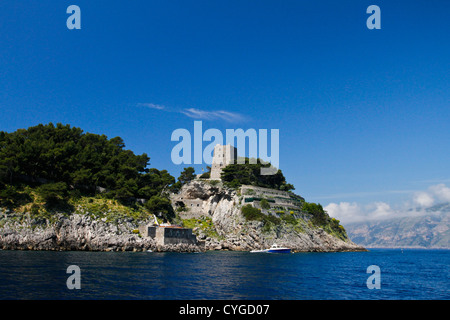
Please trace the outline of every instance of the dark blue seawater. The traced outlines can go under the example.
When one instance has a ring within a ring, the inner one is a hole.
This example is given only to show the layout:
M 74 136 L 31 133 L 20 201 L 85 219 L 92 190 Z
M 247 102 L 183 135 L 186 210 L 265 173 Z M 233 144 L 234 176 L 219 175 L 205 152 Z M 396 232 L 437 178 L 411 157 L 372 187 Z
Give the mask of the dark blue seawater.
M 450 299 L 450 250 L 421 250 L 373 249 L 368 252 L 275 254 L 260 254 L 241 252 L 212 252 L 192 254 L 182 253 L 80 252 L 0 251 L 0 299 L 211 299 L 265 299 L 290 300 L 313 299 Z M 69 290 L 65 284 L 69 275 L 66 271 L 69 265 L 78 265 L 81 271 L 81 290 Z M 366 272 L 369 265 L 378 265 L 381 271 L 381 289 L 367 289 L 366 281 L 370 275 Z

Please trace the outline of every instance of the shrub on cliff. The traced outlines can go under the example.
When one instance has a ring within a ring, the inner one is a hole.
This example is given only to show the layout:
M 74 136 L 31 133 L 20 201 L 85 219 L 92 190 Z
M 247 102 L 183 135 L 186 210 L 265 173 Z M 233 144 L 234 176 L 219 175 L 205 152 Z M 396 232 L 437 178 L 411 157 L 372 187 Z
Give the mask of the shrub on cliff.
M 260 209 L 255 208 L 251 205 L 250 204 L 246 205 L 241 208 L 241 212 L 245 219 L 249 221 L 254 220 L 258 220 L 258 221 L 262 220 L 262 218 L 263 214 L 262 214 Z
M 22 192 L 18 192 L 18 191 L 14 186 L 4 185 L 5 186 L 0 186 L 0 206 L 12 208 L 19 206 L 24 203 L 27 203 L 31 201 L 31 197 L 26 193 Z
M 312 203 L 304 202 L 303 205 L 303 210 L 312 215 L 312 223 L 316 225 L 317 226 L 322 226 L 326 224 L 328 219 L 328 215 L 324 210 L 321 204 Z
M 292 214 L 282 213 L 281 218 L 283 220 L 287 223 L 292 225 L 296 225 L 297 224 L 297 220 L 295 218 Z
M 271 225 L 277 225 L 281 223 L 281 219 L 271 215 L 267 215 L 262 213 L 260 209 L 255 208 L 251 205 L 250 204 L 246 205 L 241 208 L 241 212 L 244 217 L 247 221 L 260 221 L 264 223 L 264 226 L 263 231 L 267 231 L 270 229 Z
M 241 164 L 237 163 L 226 166 L 222 171 L 221 178 L 224 183 L 231 187 L 236 188 L 242 185 L 252 185 L 286 191 L 293 190 L 295 189 L 293 185 L 286 183 L 286 180 L 281 170 L 277 170 L 275 174 L 271 175 L 261 175 L 261 168 L 270 167 L 270 164 L 263 164 L 259 158 L 255 164 L 250 163 L 249 158 L 245 158 L 245 162 Z
M 206 172 L 202 174 L 201 174 L 199 178 L 202 179 L 209 179 L 210 177 L 210 172 Z
M 166 220 L 171 220 L 175 217 L 175 213 L 171 205 L 171 202 L 167 198 L 159 196 L 153 196 L 150 200 L 145 203 L 145 206 L 147 210 L 151 213 L 163 218 Z
M 44 184 L 37 188 L 37 192 L 44 202 L 51 204 L 67 200 L 68 194 L 68 188 L 66 183 L 62 182 L 57 182 L 59 183 L 52 183 Z
M 183 185 L 195 179 L 196 175 L 195 174 L 195 169 L 192 167 L 186 167 L 180 174 L 179 178 L 178 176 L 178 181 Z
M 314 225 L 322 228 L 329 233 L 345 241 L 348 238 L 345 230 L 343 226 L 341 226 L 339 220 L 330 217 L 320 204 L 304 202 L 303 205 L 303 210 L 312 215 L 311 221 Z
M 260 202 L 261 208 L 264 209 L 270 209 L 270 205 L 268 201 L 266 199 L 262 199 Z

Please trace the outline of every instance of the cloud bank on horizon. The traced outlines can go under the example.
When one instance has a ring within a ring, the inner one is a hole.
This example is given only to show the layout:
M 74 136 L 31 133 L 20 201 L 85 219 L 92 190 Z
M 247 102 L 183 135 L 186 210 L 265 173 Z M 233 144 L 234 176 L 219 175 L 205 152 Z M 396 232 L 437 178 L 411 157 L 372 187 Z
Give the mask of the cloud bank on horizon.
M 381 201 L 372 202 L 366 205 L 362 205 L 356 202 L 347 202 L 331 203 L 324 207 L 330 216 L 340 220 L 343 223 L 363 222 L 368 221 L 422 215 L 427 214 L 426 209 L 440 203 L 450 202 L 450 188 L 443 183 L 439 184 L 433 185 L 426 190 L 413 192 L 410 200 L 406 202 L 399 208 L 394 208 L 388 203 Z

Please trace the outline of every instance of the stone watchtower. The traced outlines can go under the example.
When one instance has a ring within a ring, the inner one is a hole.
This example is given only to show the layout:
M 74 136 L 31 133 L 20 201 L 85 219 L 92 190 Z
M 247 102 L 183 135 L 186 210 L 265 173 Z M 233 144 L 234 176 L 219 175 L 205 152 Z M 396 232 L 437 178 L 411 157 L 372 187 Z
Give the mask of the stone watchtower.
M 213 180 L 221 180 L 221 173 L 223 168 L 230 164 L 237 163 L 237 149 L 230 145 L 221 145 L 217 144 L 214 148 L 213 160 L 212 161 L 210 179 Z

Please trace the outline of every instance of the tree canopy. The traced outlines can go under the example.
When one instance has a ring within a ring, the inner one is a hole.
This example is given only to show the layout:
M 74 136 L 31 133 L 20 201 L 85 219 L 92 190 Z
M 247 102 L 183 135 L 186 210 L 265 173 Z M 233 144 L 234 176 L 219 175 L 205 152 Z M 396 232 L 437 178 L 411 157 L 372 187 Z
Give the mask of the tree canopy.
M 278 169 L 274 175 L 261 175 L 261 168 L 265 167 L 266 168 L 270 167 L 270 164 L 264 164 L 259 158 L 255 164 L 250 163 L 249 158 L 245 158 L 245 162 L 241 164 L 237 163 L 226 166 L 222 171 L 221 177 L 222 181 L 232 187 L 238 187 L 241 185 L 251 185 L 281 190 L 285 191 L 294 190 L 294 185 L 286 183 L 286 180 L 281 170 Z
M 195 169 L 192 167 L 186 167 L 181 173 L 179 177 L 178 176 L 178 181 L 183 185 L 195 179 L 196 177 L 195 173 Z
M 124 141 L 119 137 L 109 139 L 104 135 L 85 133 L 81 129 L 58 123 L 56 126 L 51 123 L 46 125 L 41 124 L 27 129 L 20 129 L 12 133 L 0 132 L 0 185 L 14 185 L 25 184 L 37 186 L 44 184 L 59 184 L 41 187 L 44 194 L 52 194 L 51 199 L 55 198 L 55 190 L 77 189 L 85 193 L 93 194 L 101 190 L 108 195 L 117 199 L 138 198 L 148 199 L 161 194 L 164 188 L 174 183 L 175 179 L 166 170 L 148 169 L 150 159 L 146 154 L 136 155 L 131 151 L 125 149 Z

